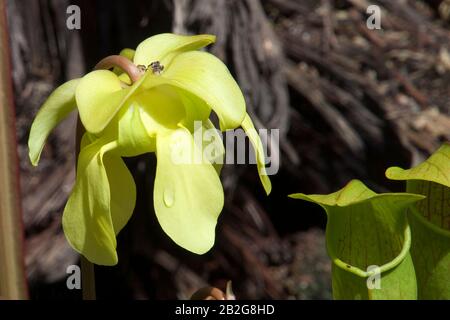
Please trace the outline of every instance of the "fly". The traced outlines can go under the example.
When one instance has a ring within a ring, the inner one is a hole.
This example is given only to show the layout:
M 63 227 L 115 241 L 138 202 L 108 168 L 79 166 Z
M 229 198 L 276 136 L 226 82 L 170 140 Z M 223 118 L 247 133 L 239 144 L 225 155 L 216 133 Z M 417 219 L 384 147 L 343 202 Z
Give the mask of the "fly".
M 148 67 L 148 69 L 151 69 L 153 74 L 155 74 L 159 75 L 164 70 L 164 66 L 158 61 L 153 61 Z

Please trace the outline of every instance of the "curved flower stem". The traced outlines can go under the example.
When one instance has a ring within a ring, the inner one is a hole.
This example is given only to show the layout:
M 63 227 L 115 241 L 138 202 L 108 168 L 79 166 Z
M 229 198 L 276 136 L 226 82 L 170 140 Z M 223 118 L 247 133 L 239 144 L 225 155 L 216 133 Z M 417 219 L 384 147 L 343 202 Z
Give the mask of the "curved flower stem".
M 119 68 L 127 74 L 133 83 L 139 80 L 145 71 L 141 68 L 125 57 L 118 55 L 113 55 L 106 57 L 99 62 L 98 62 L 94 69 L 96 70 L 105 69 L 109 69 L 115 67 Z

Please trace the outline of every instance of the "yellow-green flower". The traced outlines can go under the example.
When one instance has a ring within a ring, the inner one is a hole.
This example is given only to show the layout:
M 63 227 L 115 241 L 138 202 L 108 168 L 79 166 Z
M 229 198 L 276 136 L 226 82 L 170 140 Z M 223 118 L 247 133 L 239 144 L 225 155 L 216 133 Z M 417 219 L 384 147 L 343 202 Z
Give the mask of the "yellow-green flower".
M 68 81 L 55 90 L 41 108 L 31 128 L 29 143 L 29 156 L 33 165 L 37 165 L 42 149 L 51 130 L 74 109 L 78 109 L 80 119 L 86 131 L 82 139 L 78 161 L 76 182 L 63 214 L 63 227 L 66 237 L 73 248 L 95 264 L 112 265 L 117 264 L 116 236 L 129 220 L 135 206 L 136 190 L 133 178 L 121 158 L 155 151 L 157 158 L 157 167 L 154 188 L 154 207 L 160 225 L 173 241 L 184 248 L 198 254 L 206 253 L 214 245 L 215 227 L 224 202 L 223 190 L 219 176 L 220 168 L 204 158 L 199 164 L 173 163 L 173 153 L 188 153 L 203 147 L 196 145 L 193 137 L 194 121 L 200 121 L 205 129 L 214 127 L 209 117 L 212 110 L 218 115 L 221 131 L 243 127 L 256 151 L 258 169 L 263 186 L 268 194 L 272 188 L 265 170 L 262 144 L 250 118 L 246 112 L 244 97 L 225 65 L 213 55 L 197 50 L 215 41 L 215 37 L 210 35 L 184 36 L 169 34 L 161 34 L 149 38 L 141 43 L 135 51 L 127 49 L 122 54 L 132 60 L 135 66 L 149 66 L 140 78 L 133 83 L 127 74 L 108 70 L 96 70 L 79 79 Z M 219 156 L 223 157 L 223 144 Z

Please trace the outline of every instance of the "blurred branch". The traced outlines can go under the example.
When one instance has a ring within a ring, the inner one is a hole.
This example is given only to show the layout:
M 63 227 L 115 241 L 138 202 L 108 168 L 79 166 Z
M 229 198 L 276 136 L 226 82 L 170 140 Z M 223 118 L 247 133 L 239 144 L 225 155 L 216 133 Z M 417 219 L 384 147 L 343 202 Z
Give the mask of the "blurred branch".
M 15 127 L 15 119 L 13 106 L 12 83 L 10 68 L 9 46 L 6 15 L 6 5 L 5 0 L 0 0 L 0 117 L 0 184 L 3 188 L 0 197 L 0 296 L 7 299 L 27 299 L 27 287 L 25 278 L 23 256 L 23 231 L 21 217 L 20 194 L 18 175 L 18 162 L 16 146 Z

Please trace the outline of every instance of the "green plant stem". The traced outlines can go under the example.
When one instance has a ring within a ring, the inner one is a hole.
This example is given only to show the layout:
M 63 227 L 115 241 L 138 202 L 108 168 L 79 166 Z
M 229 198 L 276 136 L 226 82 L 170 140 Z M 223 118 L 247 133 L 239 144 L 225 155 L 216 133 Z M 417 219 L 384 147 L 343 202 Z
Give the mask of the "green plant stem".
M 21 215 L 20 190 L 19 184 L 18 159 L 16 151 L 15 120 L 10 67 L 9 44 L 6 16 L 6 5 L 5 0 L 0 0 L 0 184 L 1 188 L 0 197 L 0 296 L 4 299 L 28 299 L 28 292 L 24 268 L 23 253 L 23 242 L 24 236 Z
M 83 300 L 96 300 L 96 296 L 95 279 L 94 265 L 81 255 L 81 263 L 82 285 L 82 292 Z

